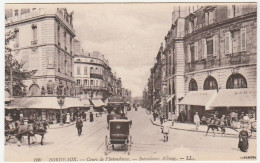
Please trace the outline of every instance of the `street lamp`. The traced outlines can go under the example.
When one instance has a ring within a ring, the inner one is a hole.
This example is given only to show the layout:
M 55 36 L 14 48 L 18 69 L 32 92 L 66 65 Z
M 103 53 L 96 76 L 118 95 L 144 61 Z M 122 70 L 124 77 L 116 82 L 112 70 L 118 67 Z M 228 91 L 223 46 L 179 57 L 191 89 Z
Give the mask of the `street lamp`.
M 60 83 L 57 89 L 57 101 L 60 107 L 60 125 L 63 126 L 62 109 L 63 104 L 64 105 L 65 100 L 65 96 L 63 94 L 63 86 L 61 82 Z

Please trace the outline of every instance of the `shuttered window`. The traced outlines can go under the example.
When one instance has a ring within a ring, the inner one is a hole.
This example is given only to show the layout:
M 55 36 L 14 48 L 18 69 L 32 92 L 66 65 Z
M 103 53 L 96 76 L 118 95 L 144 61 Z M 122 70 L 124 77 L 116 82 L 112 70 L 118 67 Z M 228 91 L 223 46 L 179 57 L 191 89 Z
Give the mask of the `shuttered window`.
M 205 25 L 208 25 L 209 23 L 209 15 L 207 11 L 205 14 Z
M 187 62 L 190 63 L 191 61 L 191 56 L 190 49 L 190 45 L 188 45 L 187 48 Z
M 217 56 L 218 54 L 218 37 L 219 36 L 215 35 L 213 37 L 213 56 Z
M 241 31 L 241 51 L 246 51 L 246 28 L 242 28 Z
M 225 54 L 230 54 L 231 52 L 232 45 L 231 38 L 231 32 L 229 31 L 230 32 L 226 32 L 225 35 Z
M 202 58 L 205 59 L 207 58 L 207 43 L 206 39 L 202 39 L 202 45 L 203 53 Z
M 194 58 L 196 62 L 198 59 L 198 42 L 195 42 L 194 47 Z

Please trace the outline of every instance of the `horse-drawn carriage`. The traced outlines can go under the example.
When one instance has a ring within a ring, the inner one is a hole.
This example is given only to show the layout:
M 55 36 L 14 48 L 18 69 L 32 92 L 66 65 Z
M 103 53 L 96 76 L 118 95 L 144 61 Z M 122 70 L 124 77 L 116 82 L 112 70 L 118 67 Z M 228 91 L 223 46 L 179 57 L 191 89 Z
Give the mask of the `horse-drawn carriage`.
M 105 139 L 105 145 L 106 147 L 105 154 L 108 154 L 109 148 L 111 145 L 113 150 L 115 149 L 115 145 L 120 145 L 126 148 L 129 155 L 130 153 L 132 141 L 132 138 L 130 134 L 130 129 L 132 122 L 131 120 L 123 119 L 115 119 L 113 120 L 109 120 L 109 136 L 106 136 Z
M 28 144 L 30 147 L 31 143 L 30 138 L 33 137 L 35 137 L 36 134 L 41 136 L 41 140 L 40 144 L 43 145 L 44 141 L 44 135 L 46 134 L 47 130 L 48 123 L 45 121 L 35 121 L 35 122 L 31 124 L 26 124 L 18 122 L 20 121 L 14 122 L 10 122 L 6 121 L 5 124 L 5 142 L 6 142 L 11 139 L 16 138 L 17 138 L 17 142 L 19 146 L 23 136 L 27 136 L 28 140 Z

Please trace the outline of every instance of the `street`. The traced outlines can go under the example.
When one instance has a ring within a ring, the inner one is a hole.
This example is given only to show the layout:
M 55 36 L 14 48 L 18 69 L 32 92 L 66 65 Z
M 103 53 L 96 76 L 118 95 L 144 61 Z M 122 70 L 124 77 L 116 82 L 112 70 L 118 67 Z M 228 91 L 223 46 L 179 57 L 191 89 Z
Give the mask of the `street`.
M 103 159 L 109 161 L 113 161 L 117 159 L 122 160 L 159 160 L 184 160 L 188 159 L 203 160 L 225 160 L 232 159 L 239 160 L 245 156 L 256 156 L 256 139 L 249 139 L 249 150 L 246 154 L 237 149 L 238 138 L 224 137 L 218 136 L 214 137 L 210 134 L 207 136 L 203 133 L 187 131 L 183 131 L 171 129 L 169 136 L 169 142 L 163 142 L 163 136 L 160 127 L 153 125 L 150 120 L 151 116 L 146 114 L 146 110 L 139 108 L 138 111 L 131 110 L 128 114 L 128 118 L 133 121 L 132 127 L 130 133 L 133 139 L 133 145 L 130 155 L 127 154 L 126 150 L 122 149 L 121 146 L 116 146 L 114 150 L 110 149 L 108 155 L 104 155 L 105 147 L 105 137 L 108 133 L 106 119 L 106 115 L 100 117 L 92 123 L 88 122 L 84 122 L 84 124 L 82 136 L 78 137 L 75 125 L 57 129 L 49 129 L 47 134 L 45 136 L 45 142 L 43 146 L 39 145 L 40 137 L 37 137 L 37 143 L 30 148 L 27 144 L 27 138 L 24 139 L 21 147 L 18 147 L 14 139 L 10 140 L 5 147 L 5 161 L 18 161 L 17 158 L 21 161 L 34 161 L 38 159 L 42 161 L 58 161 L 66 159 L 62 161 L 93 161 Z

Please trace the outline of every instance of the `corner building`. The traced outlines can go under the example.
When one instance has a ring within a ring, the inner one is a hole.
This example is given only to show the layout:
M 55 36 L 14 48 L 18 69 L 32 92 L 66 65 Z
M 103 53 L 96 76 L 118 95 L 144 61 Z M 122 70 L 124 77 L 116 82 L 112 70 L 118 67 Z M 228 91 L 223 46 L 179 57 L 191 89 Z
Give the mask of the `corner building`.
M 35 75 L 30 79 L 24 81 L 24 88 L 17 85 L 14 86 L 14 96 L 21 96 L 25 90 L 27 96 L 55 95 L 57 86 L 61 82 L 64 87 L 64 93 L 67 95 L 75 95 L 74 88 L 73 67 L 74 61 L 73 39 L 75 36 L 75 31 L 73 28 L 73 13 L 69 13 L 66 9 L 62 8 L 62 9 L 57 8 L 43 9 L 32 8 L 16 9 L 6 9 L 6 19 L 5 23 L 6 31 L 13 30 L 16 32 L 17 36 L 14 40 L 10 42 L 8 46 L 12 49 L 12 54 L 16 59 L 25 63 L 22 69 L 29 70 L 37 70 Z
M 243 112 L 256 115 L 256 70 L 257 46 L 256 42 L 257 30 L 257 17 L 256 13 L 257 9 L 256 5 L 252 4 L 247 5 L 243 4 L 236 4 L 234 5 L 205 6 L 188 15 L 185 19 L 185 30 L 184 45 L 185 59 L 184 90 L 185 94 L 184 98 L 180 103 L 181 110 L 186 116 L 186 121 L 193 121 L 193 116 L 197 111 L 201 117 L 205 111 L 210 110 L 218 111 L 221 114 L 228 114 L 233 111 L 239 113 Z

